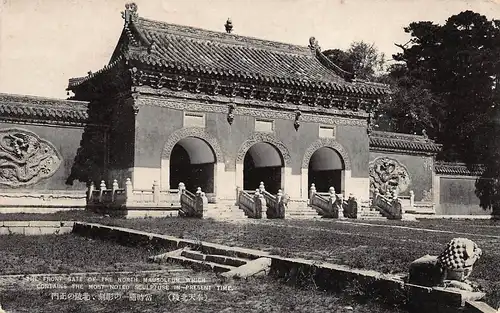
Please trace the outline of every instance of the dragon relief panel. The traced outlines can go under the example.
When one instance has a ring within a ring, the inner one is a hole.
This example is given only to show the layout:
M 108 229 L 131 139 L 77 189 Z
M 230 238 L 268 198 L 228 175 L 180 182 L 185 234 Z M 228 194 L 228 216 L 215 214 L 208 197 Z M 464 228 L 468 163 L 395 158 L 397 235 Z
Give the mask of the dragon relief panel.
M 398 161 L 394 159 L 386 157 L 379 157 L 372 161 L 369 166 L 370 184 L 370 191 L 372 194 L 377 190 L 382 194 L 387 194 L 394 190 L 398 194 L 406 191 L 410 184 L 410 177 L 408 171 L 405 166 Z
M 0 130 L 0 185 L 6 185 L 12 187 L 20 187 L 34 184 L 41 180 L 52 176 L 57 170 L 62 163 L 62 159 L 59 153 L 51 143 L 40 138 L 35 134 L 27 130 L 11 128 Z

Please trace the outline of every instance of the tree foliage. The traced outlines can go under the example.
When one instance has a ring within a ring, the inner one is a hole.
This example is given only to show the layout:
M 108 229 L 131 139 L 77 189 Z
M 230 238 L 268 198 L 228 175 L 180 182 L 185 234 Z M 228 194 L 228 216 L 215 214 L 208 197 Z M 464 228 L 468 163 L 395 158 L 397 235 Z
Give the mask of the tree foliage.
M 489 21 L 485 16 L 470 11 L 466 11 L 449 18 L 443 26 L 428 22 L 412 23 L 404 30 L 412 36 L 409 46 L 398 45 L 403 51 L 394 56 L 395 60 L 404 62 L 408 74 L 420 88 L 430 91 L 436 101 L 432 105 L 428 105 L 429 114 L 435 119 L 430 128 L 435 130 L 436 140 L 444 145 L 444 153 L 442 157 L 449 159 L 459 159 L 468 163 L 483 162 L 487 160 L 490 143 L 489 139 L 492 134 L 491 118 L 498 96 L 494 89 L 497 74 L 499 70 L 500 44 L 499 21 Z
M 408 133 L 425 133 L 443 145 L 443 152 L 437 157 L 443 160 L 465 162 L 473 169 L 476 163 L 484 164 L 485 169 L 483 175 L 476 183 L 476 192 L 483 208 L 492 208 L 500 213 L 500 36 L 500 20 L 489 20 L 484 16 L 471 11 L 465 11 L 451 17 L 442 25 L 424 21 L 411 23 L 405 30 L 412 38 L 407 44 L 397 46 L 403 50 L 392 57 L 399 63 L 390 66 L 384 75 L 377 75 L 384 66 L 385 58 L 374 46 L 361 42 L 354 42 L 347 51 L 329 50 L 324 52 L 329 58 L 346 71 L 355 73 L 358 78 L 382 82 L 391 86 L 392 92 L 391 99 L 383 104 L 378 115 L 377 123 L 386 130 Z
M 336 64 L 344 70 L 355 74 L 357 78 L 361 79 L 370 80 L 374 79 L 380 72 L 384 70 L 385 60 L 385 55 L 376 48 L 374 44 L 369 44 L 362 41 L 358 42 L 353 42 L 347 51 L 343 51 L 338 49 L 328 50 L 322 52 Z
M 500 128 L 497 121 L 499 100 L 498 83 L 500 67 L 500 21 L 488 20 L 485 16 L 469 11 L 465 11 L 449 18 L 444 25 L 438 25 L 431 22 L 420 22 L 412 23 L 404 30 L 412 36 L 408 45 L 398 45 L 403 51 L 395 55 L 394 59 L 403 63 L 405 73 L 394 80 L 395 72 L 391 71 L 393 82 L 400 88 L 408 82 L 407 86 L 395 91 L 395 101 L 411 114 L 420 110 L 420 119 L 410 118 L 412 122 L 420 121 L 422 126 L 430 131 L 444 147 L 441 158 L 452 161 L 464 161 L 472 168 L 474 163 L 484 164 L 485 168 L 483 175 L 476 183 L 476 191 L 482 207 L 500 210 Z M 397 108 L 391 107 L 392 112 L 398 112 Z M 401 119 L 397 116 L 398 122 L 402 123 Z M 416 127 L 410 124 L 409 128 Z
M 380 114 L 378 115 L 377 126 L 384 130 L 406 133 L 415 133 L 420 134 L 425 131 L 431 138 L 435 138 L 441 130 L 442 126 L 439 119 L 436 117 L 437 113 L 435 109 L 439 108 L 441 99 L 430 91 L 421 80 L 411 75 L 407 68 L 404 64 L 394 64 L 388 67 L 388 73 L 380 77 L 378 81 L 390 85 L 392 92 L 390 101 L 385 101 L 379 109 Z

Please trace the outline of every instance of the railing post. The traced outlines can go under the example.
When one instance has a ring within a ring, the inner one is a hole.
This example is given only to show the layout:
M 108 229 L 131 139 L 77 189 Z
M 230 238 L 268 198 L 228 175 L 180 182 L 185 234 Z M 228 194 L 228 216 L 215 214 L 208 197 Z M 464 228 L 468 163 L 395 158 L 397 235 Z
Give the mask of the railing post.
M 261 204 L 260 197 L 260 193 L 259 189 L 256 189 L 254 195 L 254 201 L 253 214 L 253 218 L 261 218 L 262 205 Z
M 330 187 L 328 193 L 329 191 L 329 196 L 330 200 L 333 200 L 332 204 L 334 201 L 335 203 L 336 197 L 336 193 L 334 187 Z
M 279 189 L 277 195 L 277 203 L 279 204 L 283 196 L 283 193 L 281 189 Z
M 112 189 L 112 203 L 114 203 L 115 197 L 115 191 L 119 188 L 118 183 L 116 179 L 113 180 Z
M 373 195 L 371 206 L 375 205 L 376 206 L 378 202 L 378 198 L 380 194 L 380 192 L 378 188 L 376 188 Z
M 313 198 L 313 196 L 316 192 L 316 188 L 314 183 L 312 183 L 310 189 L 309 195 L 309 199 Z
M 185 189 L 185 184 L 181 182 L 180 182 L 178 186 L 179 194 L 179 202 L 181 201 L 181 197 Z
M 208 205 L 208 198 L 207 198 L 205 193 L 203 192 L 202 191 L 200 195 L 203 201 L 203 206 L 206 207 L 204 206 Z
M 152 192 L 153 190 L 153 201 L 156 205 L 157 204 L 160 202 L 160 192 L 158 182 L 155 180 L 153 183 Z
M 235 205 L 238 206 L 239 204 L 239 203 L 240 187 L 238 186 L 236 186 L 236 200 Z
M 128 202 L 132 200 L 133 198 L 133 188 L 132 183 L 130 178 L 127 178 L 126 181 L 125 186 L 126 202 Z
M 94 200 L 92 198 L 93 191 L 95 190 L 95 187 L 94 182 L 91 182 L 89 187 L 88 190 L 88 200 L 90 201 Z
M 261 193 L 260 192 L 259 197 L 260 204 L 259 204 L 261 208 L 260 213 L 260 217 L 266 219 L 267 217 L 267 211 L 264 209 L 267 207 L 267 203 L 263 193 Z
M 328 209 L 329 211 L 326 216 L 331 217 L 333 217 L 330 215 L 333 215 L 335 211 L 336 194 L 335 191 L 334 187 L 330 187 L 328 191 L 329 195 L 328 200 Z
M 195 196 L 196 196 L 195 203 L 195 217 L 203 217 L 203 213 L 205 201 L 206 197 L 204 196 L 204 192 L 202 192 L 201 187 L 197 187 L 197 190 Z
M 410 190 L 410 207 L 413 208 L 414 206 L 414 191 L 412 190 Z
M 343 210 L 344 212 L 343 206 L 344 208 L 344 195 L 341 195 L 340 198 L 340 204 L 338 210 L 338 217 L 339 219 L 343 219 L 344 218 L 344 214 Z
M 261 181 L 259 185 L 259 190 L 261 194 L 264 190 L 265 192 L 265 187 L 263 182 Z
M 106 189 L 106 185 L 104 180 L 101 180 L 100 187 L 99 203 L 100 202 L 102 202 L 102 197 L 103 193 Z

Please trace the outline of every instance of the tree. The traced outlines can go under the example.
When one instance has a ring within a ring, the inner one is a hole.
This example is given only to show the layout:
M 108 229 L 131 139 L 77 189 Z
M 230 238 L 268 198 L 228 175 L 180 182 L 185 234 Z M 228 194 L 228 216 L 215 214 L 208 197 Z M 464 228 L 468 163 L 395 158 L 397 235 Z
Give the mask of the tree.
M 374 44 L 368 44 L 362 41 L 358 42 L 353 42 L 347 51 L 343 51 L 338 49 L 328 50 L 322 52 L 335 63 L 344 70 L 355 74 L 357 78 L 365 80 L 373 80 L 380 72 L 384 70 L 385 60 L 385 55 L 377 50 Z
M 384 101 L 379 109 L 379 113 L 376 123 L 376 127 L 383 130 L 407 133 L 413 133 L 422 134 L 425 130 L 430 138 L 435 138 L 441 130 L 441 125 L 438 119 L 435 118 L 434 109 L 439 107 L 441 99 L 433 94 L 421 81 L 411 75 L 404 64 L 394 64 L 388 67 L 388 73 L 380 77 L 378 81 L 389 85 L 392 91 L 392 95 L 388 101 Z
M 444 145 L 444 152 L 440 157 L 447 160 L 458 160 L 466 162 L 472 170 L 476 162 L 484 165 L 484 172 L 476 182 L 476 194 L 479 198 L 481 207 L 491 209 L 500 216 L 500 123 L 498 119 L 500 115 L 498 104 L 500 99 L 499 84 L 500 62 L 500 21 L 487 19 L 486 17 L 471 11 L 465 11 L 449 18 L 443 26 L 428 22 L 412 23 L 404 30 L 413 37 L 407 45 L 398 45 L 403 51 L 394 56 L 395 60 L 403 62 L 407 72 L 396 82 L 409 81 L 411 86 L 404 91 L 411 95 L 411 90 L 417 86 L 422 90 L 429 90 L 431 95 L 421 94 L 422 97 L 428 96 L 436 101 L 431 105 L 423 103 L 407 108 L 411 113 L 418 106 L 427 107 L 432 123 L 423 123 L 434 127 L 437 141 Z
M 435 119 L 440 128 L 436 133 L 437 141 L 444 145 L 444 154 L 440 157 L 447 158 L 459 159 L 471 164 L 477 162 L 485 161 L 488 157 L 488 139 L 491 135 L 490 119 L 492 106 L 496 96 L 493 91 L 500 53 L 499 45 L 500 34 L 498 21 L 489 21 L 486 17 L 471 11 L 466 11 L 450 17 L 444 25 L 437 25 L 430 22 L 412 23 L 404 30 L 412 36 L 409 47 L 404 45 L 397 45 L 404 51 L 393 56 L 395 60 L 404 62 L 408 70 L 408 74 L 420 83 L 422 87 L 428 90 L 436 97 L 440 99 L 430 112 Z

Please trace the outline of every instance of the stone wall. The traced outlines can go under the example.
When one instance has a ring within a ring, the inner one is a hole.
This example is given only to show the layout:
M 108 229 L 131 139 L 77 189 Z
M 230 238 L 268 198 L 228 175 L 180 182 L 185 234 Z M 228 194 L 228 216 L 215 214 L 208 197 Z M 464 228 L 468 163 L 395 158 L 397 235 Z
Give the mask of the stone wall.
M 360 197 L 367 198 L 369 146 L 365 120 L 329 117 L 325 115 L 325 123 L 305 119 L 301 121 L 297 131 L 294 127 L 294 119 L 284 116 L 287 112 L 253 108 L 238 108 L 231 125 L 227 119 L 227 105 L 208 104 L 186 100 L 185 104 L 172 105 L 180 99 L 142 95 L 138 100 L 139 108 L 136 123 L 136 139 L 133 183 L 136 188 L 150 188 L 155 180 L 160 181 L 162 189 L 178 187 L 168 185 L 167 163 L 172 147 L 178 141 L 187 136 L 199 137 L 210 144 L 216 155 L 216 186 L 219 186 L 218 195 L 222 198 L 235 198 L 235 186 L 241 184 L 242 177 L 238 173 L 242 171 L 244 152 L 256 142 L 267 141 L 279 149 L 285 163 L 284 174 L 286 178 L 283 187 L 294 198 L 307 198 L 307 165 L 304 160 L 307 154 L 326 144 L 340 149 L 347 167 L 345 180 L 346 192 L 360 193 Z M 333 126 L 336 138 L 320 139 L 320 125 Z M 186 115 L 197 115 L 198 122 L 187 122 Z M 263 125 L 267 123 L 270 131 L 263 131 L 258 124 L 261 120 Z M 229 188 L 219 188 L 225 185 Z
M 479 207 L 479 200 L 475 194 L 475 182 L 478 177 L 472 176 L 446 175 L 436 175 L 435 179 L 435 183 L 437 191 L 435 195 L 435 204 L 436 214 L 443 215 L 483 215 L 491 214 L 491 210 L 485 210 Z
M 5 122 L 0 122 L 0 131 L 3 135 L 10 136 L 18 134 L 22 135 L 28 134 L 38 136 L 40 140 L 47 142 L 49 146 L 54 148 L 54 151 L 49 151 L 48 154 L 54 154 L 55 158 L 49 168 L 46 174 L 41 173 L 30 175 L 34 177 L 23 176 L 19 179 L 14 177 L 10 180 L 16 185 L 0 184 L 2 191 L 22 192 L 60 190 L 86 190 L 85 184 L 76 181 L 72 186 L 65 183 L 70 174 L 76 153 L 80 145 L 80 141 L 82 137 L 83 127 L 73 126 L 51 125 L 17 124 Z M 41 159 L 46 156 L 40 155 Z

